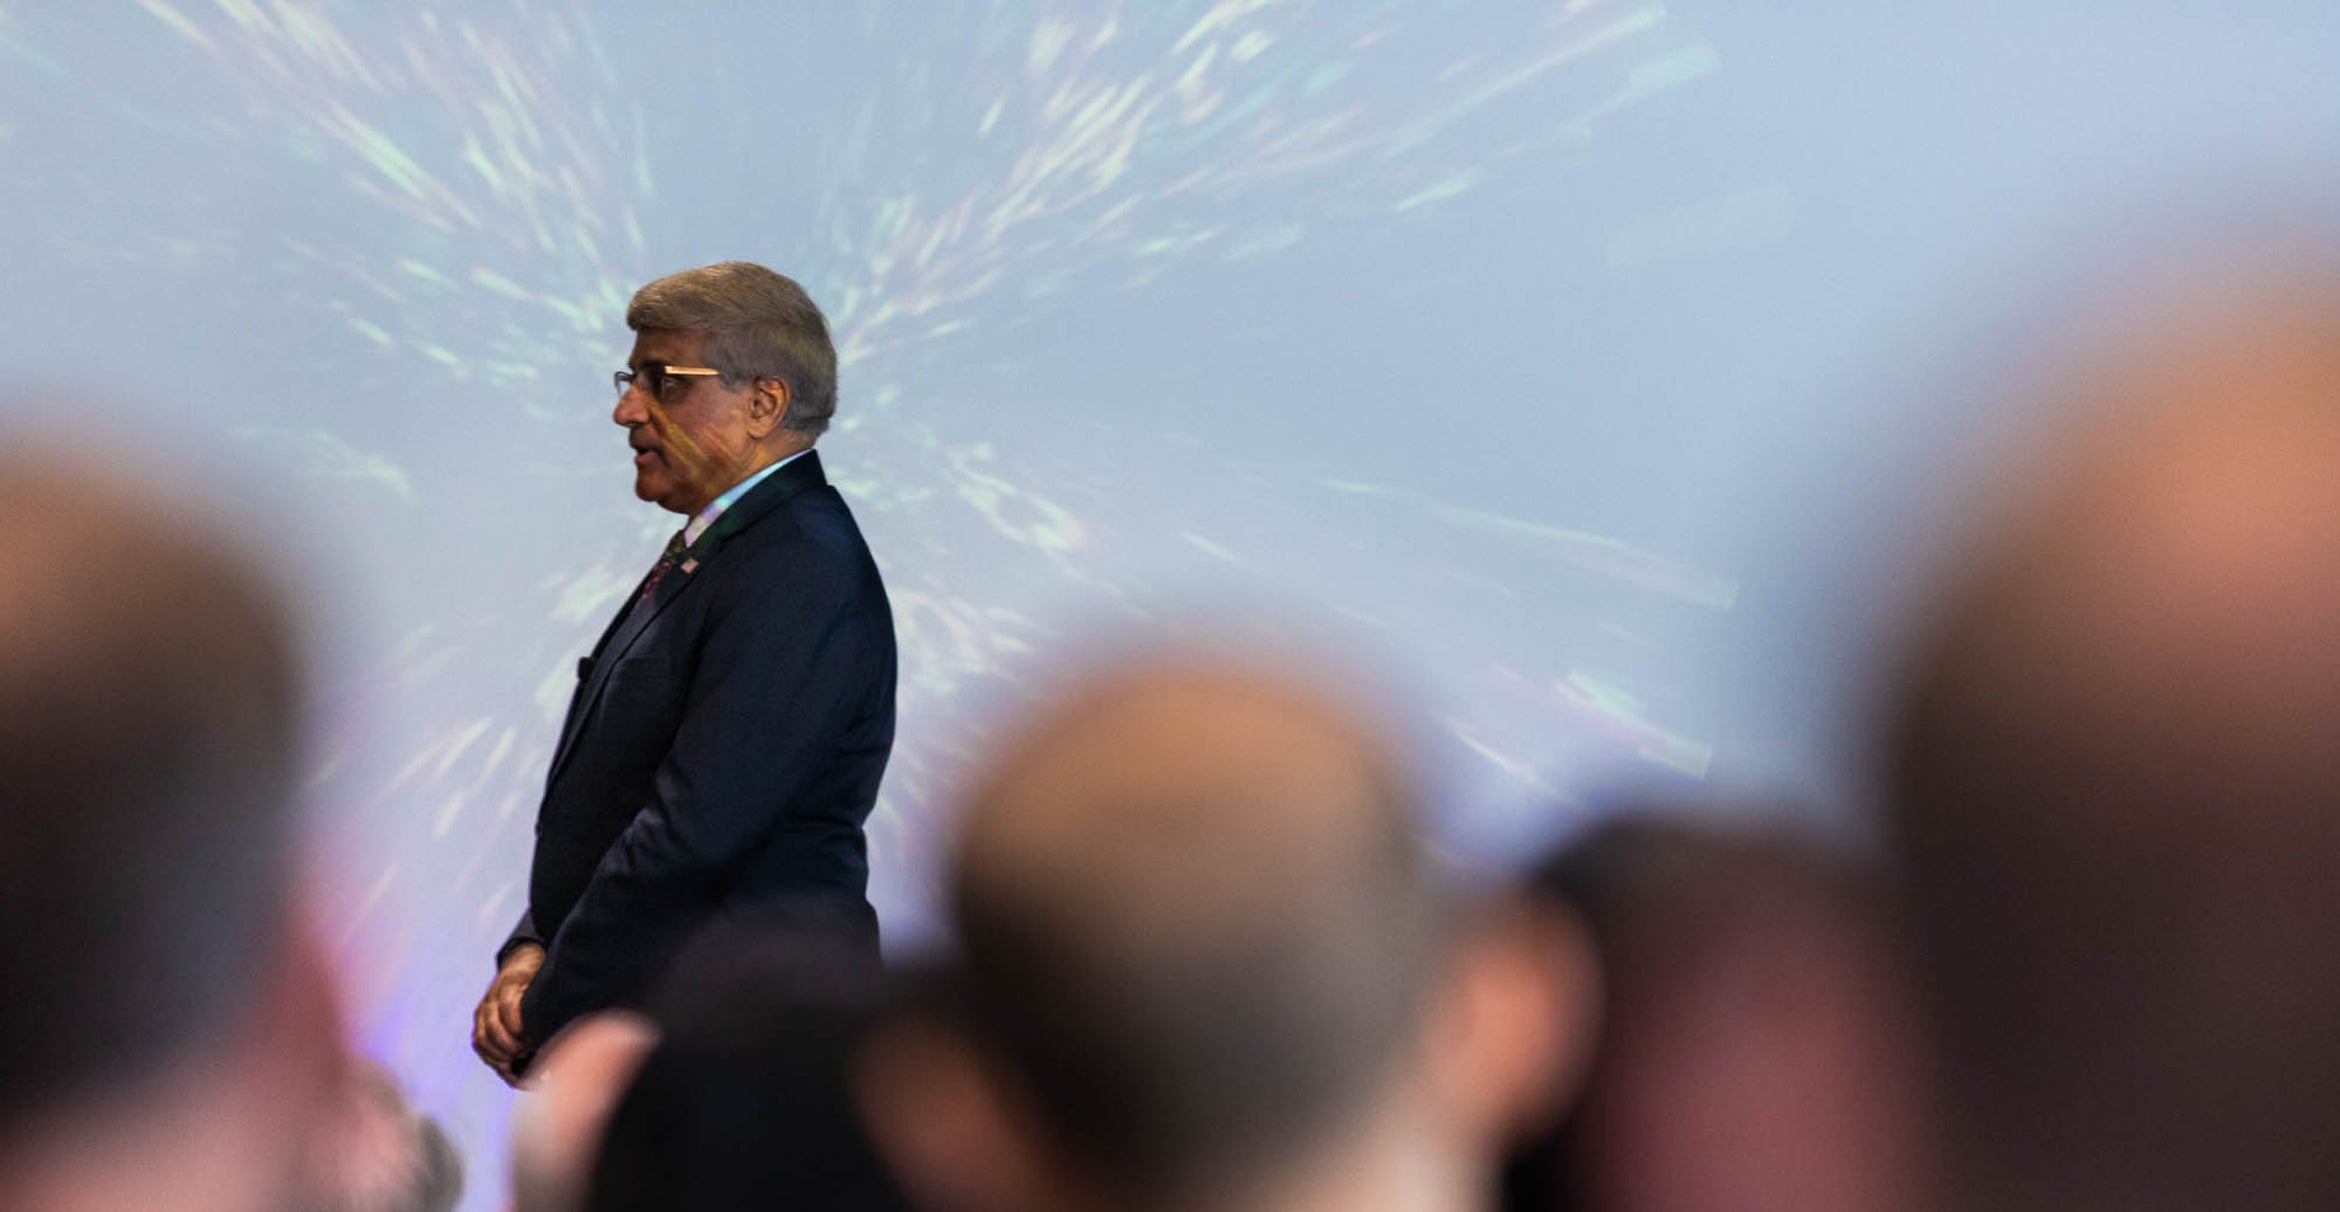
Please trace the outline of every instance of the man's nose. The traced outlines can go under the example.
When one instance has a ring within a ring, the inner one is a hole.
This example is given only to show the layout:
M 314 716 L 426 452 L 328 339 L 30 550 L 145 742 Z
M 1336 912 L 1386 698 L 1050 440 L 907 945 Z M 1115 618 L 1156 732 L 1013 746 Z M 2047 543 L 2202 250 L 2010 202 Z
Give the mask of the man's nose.
M 641 390 L 637 385 L 629 384 L 620 393 L 613 409 L 612 418 L 613 422 L 629 429 L 648 423 L 649 417 Z

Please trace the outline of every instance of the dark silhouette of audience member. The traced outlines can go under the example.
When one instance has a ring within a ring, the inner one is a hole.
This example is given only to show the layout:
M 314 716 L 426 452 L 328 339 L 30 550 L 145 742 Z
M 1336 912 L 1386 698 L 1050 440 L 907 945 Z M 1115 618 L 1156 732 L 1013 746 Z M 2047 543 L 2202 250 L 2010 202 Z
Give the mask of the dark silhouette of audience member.
M 0 464 L 0 891 L 0 1206 L 15 1209 L 273 1209 L 297 1200 L 310 1131 L 340 1096 L 346 1061 L 329 977 L 291 896 L 299 679 L 284 611 L 265 579 L 192 511 L 160 501 L 115 472 L 59 460 Z
M 710 937 L 683 960 L 650 1010 L 660 1036 L 630 1080 L 603 1132 L 585 1206 L 591 1212 L 687 1208 L 712 1212 L 794 1206 L 858 1212 L 906 1212 L 910 1206 L 870 1142 L 856 1107 L 852 1077 L 864 1035 L 884 1010 L 886 991 L 864 940 L 864 924 L 839 913 L 814 922 L 810 910 Z
M 1893 937 L 1880 915 L 1878 890 L 1864 872 L 1788 833 L 1679 813 L 1628 817 L 1603 826 L 1541 867 L 1529 881 L 1535 897 L 1589 923 L 1599 957 L 1604 995 L 1599 1043 L 1580 1097 L 1554 1132 L 1516 1156 L 1506 1175 L 1505 1205 L 1514 1210 L 1598 1209 L 1602 1212 L 1897 1212 L 1922 1190 L 1920 1068 Z
M 2318 290 L 2268 290 L 2250 302 L 2191 300 L 2172 318 L 2086 361 L 2057 388 L 2095 419 L 2005 510 L 1915 649 L 1889 759 L 1889 800 L 1930 1010 L 1939 1033 L 1952 1208 L 1996 1211 L 2340 1208 L 2340 877 L 2340 339 L 2340 298 Z
M 971 799 L 951 889 L 965 962 L 957 1011 L 895 1028 L 873 1054 L 866 1091 L 877 1133 L 923 1205 L 951 1212 L 1095 1210 L 1464 1209 L 1492 1206 L 1496 1147 L 1514 1128 L 1571 1035 L 1548 947 L 1515 916 L 1466 916 L 1417 832 L 1417 797 L 1387 737 L 1310 690 L 1233 660 L 1163 659 L 1110 672 L 1074 694 L 1008 750 Z

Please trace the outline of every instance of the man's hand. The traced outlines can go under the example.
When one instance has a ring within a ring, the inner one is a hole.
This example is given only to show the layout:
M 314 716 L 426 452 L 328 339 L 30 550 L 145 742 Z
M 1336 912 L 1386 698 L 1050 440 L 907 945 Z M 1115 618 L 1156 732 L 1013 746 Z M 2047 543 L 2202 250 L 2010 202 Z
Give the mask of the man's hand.
M 546 958 L 545 948 L 533 943 L 522 943 L 510 951 L 475 1012 L 473 1050 L 510 1085 L 518 1085 L 517 1066 L 534 1048 L 522 1035 L 521 1000 Z

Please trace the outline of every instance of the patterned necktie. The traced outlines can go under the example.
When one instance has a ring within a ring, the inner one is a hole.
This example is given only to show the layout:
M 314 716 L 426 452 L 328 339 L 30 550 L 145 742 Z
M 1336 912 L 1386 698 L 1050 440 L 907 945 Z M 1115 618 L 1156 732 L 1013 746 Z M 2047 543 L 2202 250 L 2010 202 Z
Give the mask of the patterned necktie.
M 685 538 L 686 528 L 677 531 L 672 537 L 645 580 L 634 604 L 635 608 L 649 600 L 663 577 L 677 565 L 688 548 Z

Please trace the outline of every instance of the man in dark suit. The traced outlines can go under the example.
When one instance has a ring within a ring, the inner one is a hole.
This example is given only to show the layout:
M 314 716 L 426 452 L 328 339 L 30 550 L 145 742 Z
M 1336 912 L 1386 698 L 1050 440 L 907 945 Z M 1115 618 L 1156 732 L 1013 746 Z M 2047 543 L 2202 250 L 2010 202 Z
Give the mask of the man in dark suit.
M 474 1050 L 509 1081 L 559 1028 L 586 1012 L 637 1003 L 681 946 L 708 924 L 784 903 L 813 906 L 853 923 L 874 955 L 877 923 L 867 901 L 864 828 L 892 745 L 897 659 L 889 605 L 878 571 L 842 497 L 826 482 L 813 444 L 834 411 L 835 357 L 822 314 L 795 282 L 760 266 L 733 261 L 671 275 L 641 288 L 626 312 L 637 337 L 613 415 L 634 450 L 635 494 L 689 518 L 581 666 L 540 809 L 527 912 L 498 954 L 498 973 L 475 1014 Z

